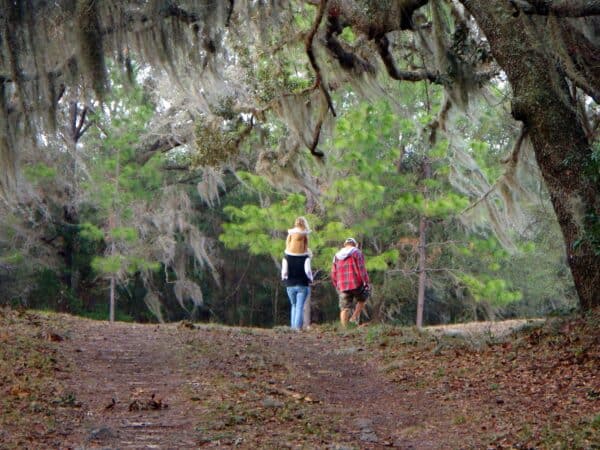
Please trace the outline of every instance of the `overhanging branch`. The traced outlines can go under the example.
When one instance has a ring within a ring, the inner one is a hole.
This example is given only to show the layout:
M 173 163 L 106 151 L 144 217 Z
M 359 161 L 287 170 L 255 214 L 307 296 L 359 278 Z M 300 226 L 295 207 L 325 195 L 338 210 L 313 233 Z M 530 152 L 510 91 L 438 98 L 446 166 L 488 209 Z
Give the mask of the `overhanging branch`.
M 311 146 L 309 148 L 312 154 L 318 157 L 323 157 L 324 153 L 320 151 L 316 150 L 320 137 L 321 130 L 322 128 L 323 121 L 322 119 L 318 121 L 318 122 L 313 133 L 313 137 Z
M 136 153 L 136 162 L 142 165 L 149 161 L 157 152 L 166 153 L 172 149 L 185 144 L 186 140 L 173 136 L 168 136 L 164 137 L 161 137 L 146 146 L 139 149 Z
M 321 70 L 317 62 L 312 45 L 315 36 L 322 21 L 328 0 L 321 0 L 315 21 L 309 33 L 306 38 L 305 44 L 306 52 L 313 70 L 315 71 L 316 77 L 315 85 L 319 87 L 325 97 L 329 108 L 334 117 L 336 116 L 331 97 L 327 89 L 322 81 L 322 77 Z
M 424 70 L 414 71 L 408 71 L 398 70 L 392 55 L 389 49 L 389 41 L 385 35 L 376 40 L 378 51 L 383 61 L 387 71 L 390 77 L 396 80 L 403 81 L 413 81 L 413 82 L 426 80 L 438 84 L 442 84 L 442 78 L 439 74 Z
M 574 18 L 581 17 L 596 16 L 600 15 L 600 0 L 573 0 L 563 1 L 533 0 L 510 0 L 517 13 L 522 12 L 529 15 L 553 15 L 559 17 L 569 17 Z

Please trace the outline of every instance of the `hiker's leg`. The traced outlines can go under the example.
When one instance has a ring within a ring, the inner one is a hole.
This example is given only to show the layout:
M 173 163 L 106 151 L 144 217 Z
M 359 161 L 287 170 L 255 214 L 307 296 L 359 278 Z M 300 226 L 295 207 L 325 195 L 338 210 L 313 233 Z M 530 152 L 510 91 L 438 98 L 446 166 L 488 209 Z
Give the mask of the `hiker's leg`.
M 292 328 L 297 329 L 301 329 L 303 324 L 303 308 L 305 300 L 309 293 L 309 286 L 297 286 L 296 302 L 294 306 L 295 312 L 293 318 Z
M 356 322 L 358 322 L 362 311 L 364 309 L 366 302 L 364 301 L 357 301 L 357 304 L 355 309 L 354 312 L 349 320 Z
M 351 309 L 347 308 L 345 308 L 341 310 L 340 315 L 340 321 L 343 328 L 347 327 L 351 314 Z
M 295 287 L 287 287 L 287 289 L 286 289 L 290 303 L 291 308 L 290 309 L 290 325 L 292 328 L 294 327 L 296 311 L 296 302 L 297 288 Z
M 347 327 L 349 319 L 351 315 L 352 309 L 352 297 L 349 292 L 345 292 L 341 291 L 343 292 L 339 292 L 339 300 L 340 316 L 340 320 L 342 327 Z

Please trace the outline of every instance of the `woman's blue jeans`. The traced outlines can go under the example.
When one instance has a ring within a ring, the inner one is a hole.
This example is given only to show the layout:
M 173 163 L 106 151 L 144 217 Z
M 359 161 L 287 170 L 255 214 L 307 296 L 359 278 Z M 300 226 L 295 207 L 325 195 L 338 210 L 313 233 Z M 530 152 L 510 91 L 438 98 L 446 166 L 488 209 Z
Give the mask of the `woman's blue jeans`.
M 301 329 L 303 325 L 303 309 L 305 301 L 310 291 L 310 286 L 300 286 L 293 286 L 287 287 L 287 292 L 291 305 L 291 329 Z

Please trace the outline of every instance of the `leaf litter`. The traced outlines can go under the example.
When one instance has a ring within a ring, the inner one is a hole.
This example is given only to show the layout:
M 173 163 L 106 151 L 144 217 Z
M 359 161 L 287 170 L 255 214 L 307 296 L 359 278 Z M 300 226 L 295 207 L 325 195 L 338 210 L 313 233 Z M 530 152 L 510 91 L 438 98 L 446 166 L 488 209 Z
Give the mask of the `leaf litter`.
M 3 394 L 0 436 L 1 448 L 75 448 L 93 444 L 132 448 L 231 448 L 390 448 L 585 449 L 600 449 L 600 311 L 581 317 L 548 320 L 503 332 L 475 331 L 472 324 L 457 333 L 373 325 L 343 331 L 332 325 L 314 326 L 309 332 L 293 333 L 283 329 L 268 330 L 231 328 L 211 325 L 148 325 L 99 322 L 68 316 L 1 309 L 0 314 L 0 389 Z

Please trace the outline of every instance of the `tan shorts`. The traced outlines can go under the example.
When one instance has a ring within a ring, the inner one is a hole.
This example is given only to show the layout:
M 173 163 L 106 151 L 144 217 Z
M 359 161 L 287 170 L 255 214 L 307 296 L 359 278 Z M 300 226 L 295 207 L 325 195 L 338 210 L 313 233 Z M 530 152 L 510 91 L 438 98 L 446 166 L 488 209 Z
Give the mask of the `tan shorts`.
M 353 309 L 355 302 L 366 302 L 369 293 L 365 294 L 364 288 L 358 288 L 352 290 L 339 292 L 339 307 L 341 310 L 346 309 Z

